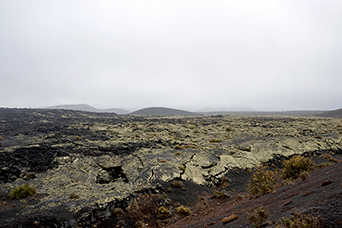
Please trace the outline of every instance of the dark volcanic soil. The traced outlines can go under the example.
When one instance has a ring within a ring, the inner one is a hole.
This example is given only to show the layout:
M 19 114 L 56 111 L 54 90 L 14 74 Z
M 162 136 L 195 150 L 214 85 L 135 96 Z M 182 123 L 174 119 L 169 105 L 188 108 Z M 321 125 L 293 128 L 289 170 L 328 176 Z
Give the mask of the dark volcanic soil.
M 322 227 L 342 227 L 342 164 L 341 162 L 325 168 L 319 169 L 312 172 L 307 180 L 303 181 L 299 179 L 292 186 L 281 186 L 277 188 L 275 192 L 263 195 L 257 198 L 244 197 L 243 200 L 238 201 L 235 196 L 228 200 L 217 200 L 211 204 L 208 209 L 201 212 L 190 215 L 167 227 L 246 227 L 255 227 L 247 220 L 247 214 L 253 209 L 262 206 L 270 212 L 269 218 L 270 224 L 297 211 L 310 214 L 316 215 L 320 217 L 322 221 Z M 240 218 L 224 225 L 222 219 L 232 214 L 238 215 Z
M 160 227 L 166 226 L 172 228 L 209 227 L 215 228 L 220 227 L 255 227 L 248 219 L 247 214 L 253 209 L 263 206 L 270 214 L 267 220 L 263 223 L 263 227 L 272 227 L 284 217 L 288 217 L 294 212 L 299 212 L 307 214 L 311 214 L 320 218 L 322 223 L 322 227 L 342 227 L 342 161 L 338 163 L 324 168 L 314 170 L 305 181 L 298 179 L 291 185 L 278 185 L 274 192 L 260 196 L 252 196 L 246 191 L 247 187 L 247 183 L 251 176 L 251 173 L 241 170 L 237 170 L 227 173 L 231 181 L 229 188 L 210 188 L 203 186 L 199 186 L 189 183 L 183 183 L 184 189 L 172 187 L 171 183 L 167 183 L 163 186 L 165 191 L 159 194 L 143 195 L 135 201 L 136 209 L 128 208 L 122 216 L 118 216 L 114 215 L 104 220 L 98 221 L 95 226 L 100 227 L 133 227 L 136 222 L 140 220 L 145 222 L 146 227 L 158 227 L 157 223 L 160 222 Z M 159 206 L 166 205 L 171 211 L 175 210 L 177 203 L 191 207 L 191 212 L 189 216 L 175 215 L 173 217 L 157 218 Z M 224 190 L 232 196 L 227 199 L 213 199 L 212 190 Z M 240 218 L 225 224 L 221 220 L 233 214 L 238 215 Z M 172 192 L 167 191 L 172 188 Z M 237 196 L 242 196 L 241 200 Z

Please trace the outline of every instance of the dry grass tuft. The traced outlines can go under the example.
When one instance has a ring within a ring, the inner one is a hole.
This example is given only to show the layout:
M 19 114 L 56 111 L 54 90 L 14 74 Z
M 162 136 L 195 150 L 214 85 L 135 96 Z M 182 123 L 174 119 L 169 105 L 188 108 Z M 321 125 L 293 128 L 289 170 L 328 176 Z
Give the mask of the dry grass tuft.
M 284 179 L 297 179 L 303 171 L 304 172 L 310 172 L 314 169 L 315 165 L 315 163 L 311 160 L 313 159 L 303 157 L 299 155 L 296 155 L 291 158 L 291 159 L 284 161 L 283 162 L 283 168 L 282 175 Z
M 266 169 L 268 168 L 264 166 L 260 166 L 252 176 L 252 177 L 248 184 L 248 191 L 253 195 L 265 194 L 273 191 L 275 187 L 276 179 L 276 174 L 272 171 Z
M 249 221 L 253 223 L 256 227 L 260 227 L 261 225 L 269 215 L 269 212 L 261 206 L 261 207 L 252 210 L 251 213 L 248 213 L 248 217 Z
M 282 218 L 282 220 L 277 222 L 276 224 L 276 228 L 295 228 L 306 227 L 317 228 L 321 227 L 321 221 L 319 217 L 316 217 L 310 214 L 296 213 L 292 213 L 292 216 L 286 217 L 287 218 Z

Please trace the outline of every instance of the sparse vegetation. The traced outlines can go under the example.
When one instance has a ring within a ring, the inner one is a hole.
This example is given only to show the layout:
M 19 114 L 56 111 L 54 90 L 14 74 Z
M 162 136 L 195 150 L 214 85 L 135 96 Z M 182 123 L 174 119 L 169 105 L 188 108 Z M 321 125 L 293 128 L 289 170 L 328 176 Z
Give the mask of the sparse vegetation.
M 308 178 L 310 174 L 306 171 L 302 172 L 301 172 L 299 176 L 303 181 L 307 179 Z
M 330 166 L 332 163 L 328 162 L 326 163 L 321 163 L 317 165 L 318 168 L 322 168 Z
M 36 193 L 36 189 L 26 184 L 24 185 L 22 185 L 15 188 L 11 191 L 10 195 L 9 195 L 11 199 L 21 199 L 30 196 L 34 195 Z
M 293 181 L 290 179 L 284 179 L 280 182 L 282 182 L 282 184 L 289 186 L 293 184 Z
M 168 198 L 167 194 L 163 194 L 165 195 L 159 195 L 158 199 L 159 198 L 161 200 L 167 199 Z
M 124 213 L 123 209 L 122 209 L 118 207 L 116 208 L 112 211 L 112 214 L 116 215 L 118 217 L 124 214 Z
M 198 147 L 194 145 L 184 145 L 184 148 L 191 149 L 197 149 Z
M 228 128 L 227 126 L 226 131 L 231 132 L 229 131 L 233 131 L 233 129 L 229 127 Z
M 299 155 L 296 155 L 291 158 L 291 159 L 283 161 L 283 166 L 282 175 L 284 179 L 297 179 L 303 171 L 304 172 L 310 172 L 314 169 L 315 163 L 311 160 L 313 159 L 303 157 Z
M 230 195 L 224 190 L 220 191 L 214 190 L 212 191 L 213 195 L 213 198 L 219 199 L 223 199 L 230 198 Z
M 160 228 L 163 227 L 163 221 L 161 220 L 157 220 L 156 222 L 159 228 L 160 226 Z
M 158 208 L 157 218 L 165 218 L 170 216 L 171 214 L 171 213 L 167 207 L 163 206 L 162 206 Z
M 248 213 L 248 217 L 249 221 L 255 225 L 256 227 L 260 227 L 265 220 L 269 215 L 269 212 L 261 206 L 261 207 L 252 210 L 251 213 Z
M 208 142 L 213 143 L 220 143 L 222 141 L 218 139 L 212 139 Z
M 243 199 L 243 196 L 239 193 L 237 197 L 236 201 L 239 201 Z
M 300 228 L 304 227 L 317 228 L 321 227 L 321 221 L 319 217 L 316 217 L 310 214 L 296 213 L 292 213 L 292 216 L 286 217 L 287 218 L 282 218 L 282 220 L 277 222 L 276 224 L 276 228 Z
M 228 177 L 224 176 L 221 178 L 220 184 L 221 182 L 221 187 L 226 187 L 224 188 L 229 187 L 229 182 L 230 182 Z
M 204 201 L 206 199 L 202 196 L 198 196 L 198 199 L 202 201 Z
M 248 184 L 248 191 L 253 195 L 265 194 L 273 191 L 275 187 L 276 179 L 276 175 L 273 171 L 269 170 L 268 171 L 266 166 L 261 166 L 256 169 L 256 170 Z
M 140 228 L 144 227 L 144 225 L 143 221 L 140 220 L 136 222 L 134 226 L 135 227 Z
M 213 226 L 222 226 L 221 218 L 229 216 L 231 212 L 239 213 L 241 226 L 254 226 L 247 220 L 247 209 L 242 215 L 240 209 L 255 203 L 252 207 L 256 209 L 262 205 L 269 210 L 272 218 L 281 219 L 280 213 L 288 215 L 299 203 L 304 211 L 309 204 L 300 204 L 302 200 L 310 203 L 318 198 L 330 203 L 329 190 L 340 185 L 334 169 L 318 170 L 314 174 L 307 171 L 300 172 L 299 177 L 310 182 L 296 181 L 294 188 L 284 186 L 277 188 L 276 184 L 290 184 L 294 182 L 292 178 L 276 180 L 284 173 L 275 169 L 281 166 L 281 159 L 289 154 L 310 151 L 305 156 L 314 155 L 326 150 L 327 154 L 322 155 L 315 160 L 323 162 L 319 167 L 330 165 L 334 158 L 341 160 L 338 154 L 338 137 L 332 136 L 337 133 L 336 123 L 342 124 L 341 120 L 299 117 L 249 117 L 229 115 L 218 118 L 210 116 L 187 117 L 167 116 L 136 117 L 132 115 L 92 114 L 83 113 L 77 120 L 69 111 L 63 118 L 59 118 L 64 112 L 50 111 L 62 121 L 58 124 L 49 126 L 55 121 L 46 115 L 45 120 L 35 123 L 37 118 L 30 118 L 33 126 L 18 132 L 1 133 L 5 138 L 0 147 L 6 156 L 0 169 L 5 175 L 1 177 L 8 183 L 32 183 L 40 189 L 34 201 L 32 197 L 24 198 L 28 202 L 3 199 L 0 203 L 1 207 L 11 209 L 12 205 L 16 204 L 15 212 L 26 213 L 27 210 L 20 211 L 20 207 L 26 205 L 29 209 L 39 207 L 38 201 L 47 194 L 51 196 L 69 201 L 71 214 L 83 207 L 93 210 L 117 199 L 121 200 L 121 194 L 117 195 L 117 191 L 123 191 L 131 198 L 115 205 L 123 207 L 110 210 L 113 214 L 107 218 L 97 218 L 89 225 L 110 226 L 148 227 L 167 226 L 181 218 L 183 213 L 180 208 L 191 208 L 192 217 L 194 221 L 202 216 L 201 212 L 207 210 L 210 221 L 200 224 L 219 223 Z M 256 164 L 270 158 L 268 151 L 276 156 L 266 164 L 274 164 L 257 175 L 258 169 L 252 167 L 248 161 L 257 152 L 260 156 L 255 157 Z M 210 208 L 227 207 L 233 209 L 218 218 L 215 209 L 212 213 Z M 249 188 L 257 197 L 244 192 L 246 178 L 252 176 L 258 181 L 253 182 L 251 177 Z M 37 210 L 54 210 L 55 205 L 49 204 Z M 292 190 L 298 187 L 303 186 L 298 193 L 297 197 L 293 198 Z M 10 164 L 23 171 L 11 176 L 14 170 Z M 325 179 L 316 179 L 318 172 L 324 173 Z M 284 193 L 286 200 L 273 201 Z M 321 134 L 325 140 L 314 139 L 315 134 Z M 19 143 L 18 148 L 11 146 L 16 139 Z M 35 179 L 29 179 L 25 174 L 36 175 Z M 321 128 L 320 122 L 327 122 L 327 127 Z M 21 140 L 27 140 L 29 147 L 23 145 Z M 167 183 L 161 183 L 159 179 L 172 180 Z M 57 172 L 49 172 L 51 163 L 53 171 L 58 166 Z M 51 178 L 51 182 L 46 186 L 46 178 Z M 31 129 L 40 129 L 42 134 L 37 133 Z M 273 193 L 258 198 L 260 194 L 269 193 Z M 12 122 L 4 123 L 2 127 L 8 126 Z M 85 196 L 97 194 L 95 198 Z M 71 187 L 67 193 L 62 191 Z M 322 147 L 317 146 L 317 142 L 321 143 Z M 121 214 L 114 210 L 122 210 Z M 24 126 L 30 126 L 23 121 Z M 121 217 L 115 216 L 114 211 Z M 220 140 L 225 142 L 220 145 Z M 76 189 L 76 193 L 70 194 Z M 294 136 L 290 138 L 285 135 Z
M 184 147 L 179 145 L 177 145 L 173 148 L 179 150 L 185 149 L 184 148 Z
M 69 198 L 72 199 L 78 199 L 80 197 L 76 192 L 72 192 L 71 194 L 70 192 Z
M 337 163 L 337 159 L 333 158 L 332 155 L 326 153 L 321 155 L 320 154 L 319 158 L 327 160 L 330 162 Z
M 176 209 L 176 213 L 183 215 L 188 215 L 190 212 L 191 211 L 189 207 L 186 207 L 182 205 L 182 206 L 177 207 Z
M 172 186 L 178 188 L 184 187 L 183 186 L 183 185 L 182 181 L 175 180 L 172 182 Z

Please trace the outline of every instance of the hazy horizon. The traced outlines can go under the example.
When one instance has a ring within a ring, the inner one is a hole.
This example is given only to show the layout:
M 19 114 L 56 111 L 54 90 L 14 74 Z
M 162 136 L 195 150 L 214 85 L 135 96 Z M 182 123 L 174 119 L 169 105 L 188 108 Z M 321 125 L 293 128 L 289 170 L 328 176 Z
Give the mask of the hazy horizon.
M 74 107 L 82 105 L 81 106 L 85 105 L 90 107 L 89 111 L 92 111 L 92 108 L 94 108 L 98 111 L 101 111 L 115 109 L 121 110 L 127 112 L 127 114 L 130 113 L 144 109 L 151 108 L 163 108 L 176 109 L 185 111 L 202 113 L 209 112 L 207 113 L 214 112 L 212 113 L 219 112 L 247 112 L 245 113 L 252 112 L 285 112 L 308 111 L 334 111 L 330 109 L 303 109 L 275 110 L 258 110 L 252 109 L 248 107 L 229 107 L 225 108 L 219 107 L 205 107 L 201 109 L 192 109 L 182 108 L 163 106 L 150 106 L 133 109 L 124 109 L 119 107 L 103 108 L 99 108 L 95 106 L 82 103 L 83 104 L 67 104 L 50 106 L 40 107 L 4 107 L 0 106 L 0 108 L 17 108 L 40 109 L 53 109 L 57 107 L 57 109 L 61 109 L 60 105 L 61 106 L 65 109 L 76 110 L 83 110 L 84 107 L 78 109 Z M 125 114 L 120 112 L 119 114 Z
M 342 28 L 342 1 L 333 0 L 323 1 L 266 0 L 228 1 L 158 1 L 154 0 L 138 1 L 94 1 L 88 0 L 34 1 L 13 0 L 0 2 L 0 107 L 13 107 L 40 108 L 68 104 L 88 104 L 98 109 L 119 108 L 132 111 L 148 107 L 165 107 L 193 111 L 206 109 L 250 109 L 258 111 L 320 110 L 334 110 L 342 107 Z

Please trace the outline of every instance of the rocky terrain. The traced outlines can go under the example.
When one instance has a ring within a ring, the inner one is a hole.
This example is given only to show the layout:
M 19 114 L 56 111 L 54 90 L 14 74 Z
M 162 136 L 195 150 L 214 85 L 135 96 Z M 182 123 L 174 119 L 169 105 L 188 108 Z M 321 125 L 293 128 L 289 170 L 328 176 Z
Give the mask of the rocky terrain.
M 151 211 L 157 210 L 157 206 L 179 204 L 191 206 L 193 212 L 204 210 L 217 201 L 210 201 L 202 208 L 198 203 L 198 196 L 212 194 L 212 190 L 222 185 L 222 177 L 228 177 L 231 185 L 224 188 L 228 191 L 244 192 L 251 170 L 263 163 L 272 161 L 273 166 L 279 165 L 282 159 L 297 154 L 313 156 L 328 152 L 336 156 L 342 151 L 342 119 L 317 117 L 233 116 L 166 116 L 162 117 L 121 115 L 62 110 L 8 109 L 0 108 L 0 227 L 29 227 L 33 226 L 50 227 L 133 227 L 136 222 L 141 220 L 153 227 L 174 223 L 179 217 L 171 215 L 164 219 L 158 218 Z M 23 184 L 27 184 L 37 189 L 36 195 L 22 200 L 11 200 L 8 195 L 14 188 Z M 126 219 L 120 219 L 117 208 L 125 209 Z M 134 205 L 146 209 L 136 210 L 131 211 Z M 204 226 L 198 224 L 190 227 Z M 213 223 L 217 228 L 219 223 Z M 175 186 L 180 182 L 180 187 Z

